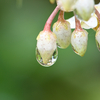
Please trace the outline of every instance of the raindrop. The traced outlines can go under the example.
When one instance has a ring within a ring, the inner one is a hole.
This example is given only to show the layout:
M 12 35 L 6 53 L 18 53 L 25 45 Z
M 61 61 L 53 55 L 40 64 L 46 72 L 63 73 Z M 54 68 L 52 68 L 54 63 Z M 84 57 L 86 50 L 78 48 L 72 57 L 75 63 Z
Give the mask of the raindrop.
M 45 67 L 49 67 L 53 65 L 56 61 L 58 57 L 58 53 L 57 49 L 55 50 L 53 54 L 49 60 L 47 64 L 44 64 L 41 56 L 38 49 L 36 47 L 36 58 L 39 64 Z

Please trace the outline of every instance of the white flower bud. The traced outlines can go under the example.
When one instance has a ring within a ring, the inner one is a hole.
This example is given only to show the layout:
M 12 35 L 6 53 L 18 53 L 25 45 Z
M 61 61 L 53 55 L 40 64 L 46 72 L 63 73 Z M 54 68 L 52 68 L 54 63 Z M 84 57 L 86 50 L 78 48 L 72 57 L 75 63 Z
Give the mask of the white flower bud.
M 96 42 L 97 47 L 100 52 L 100 26 L 97 31 L 95 36 Z
M 43 64 L 49 66 L 48 63 L 53 54 L 56 49 L 56 36 L 53 32 L 49 31 L 41 31 L 38 36 L 37 39 L 37 47 L 38 51 L 40 54 L 42 58 Z
M 92 13 L 93 13 L 94 9 L 94 0 L 78 0 L 75 5 L 75 14 L 79 16 L 78 17 L 86 21 L 90 19 L 88 18 L 90 18 Z
M 61 10 L 58 17 L 58 21 L 54 23 L 53 28 L 53 32 L 56 34 L 57 38 L 57 44 L 59 48 L 67 48 L 69 45 L 71 41 L 71 32 L 70 23 L 64 19 L 64 12 L 62 11 Z
M 56 0 L 57 2 L 58 7 L 59 6 L 61 10 L 67 12 L 75 10 L 74 9 L 75 4 L 77 0 Z
M 71 32 L 70 23 L 66 21 L 56 21 L 58 22 L 54 23 L 53 27 L 53 31 L 56 35 L 57 37 L 57 41 L 58 47 L 63 48 L 67 48 L 69 45 L 71 41 Z
M 87 48 L 88 35 L 87 31 L 83 30 L 74 30 L 71 37 L 71 44 L 75 53 L 81 56 L 84 56 L 85 53 Z

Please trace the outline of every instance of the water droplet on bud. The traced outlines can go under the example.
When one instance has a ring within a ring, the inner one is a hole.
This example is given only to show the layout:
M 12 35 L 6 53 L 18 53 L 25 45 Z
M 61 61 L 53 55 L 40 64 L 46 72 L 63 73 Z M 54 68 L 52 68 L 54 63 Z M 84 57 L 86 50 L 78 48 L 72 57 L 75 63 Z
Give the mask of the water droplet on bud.
M 40 54 L 38 49 L 36 47 L 36 58 L 39 64 L 45 67 L 49 67 L 53 65 L 56 61 L 58 56 L 58 52 L 57 49 L 56 49 L 51 57 L 48 62 L 49 63 L 44 64 L 43 61 L 43 60 Z

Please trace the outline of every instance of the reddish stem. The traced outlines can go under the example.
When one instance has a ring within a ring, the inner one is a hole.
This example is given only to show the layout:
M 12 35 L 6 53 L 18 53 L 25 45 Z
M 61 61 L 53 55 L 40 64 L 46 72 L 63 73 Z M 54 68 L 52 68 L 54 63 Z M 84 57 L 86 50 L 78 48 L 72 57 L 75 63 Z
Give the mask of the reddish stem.
M 95 8 L 95 13 L 97 16 L 100 24 L 100 15 L 99 11 Z
M 75 15 L 75 26 L 76 26 L 75 30 L 83 30 L 81 26 L 80 22 L 76 17 Z
M 59 10 L 59 7 L 57 6 L 49 17 L 47 21 L 46 22 L 46 23 L 44 27 L 44 31 L 51 31 L 50 26 L 51 28 L 51 24 L 55 16 Z
M 64 20 L 64 12 L 62 11 L 60 11 L 58 18 L 59 21 L 62 20 L 60 21 Z

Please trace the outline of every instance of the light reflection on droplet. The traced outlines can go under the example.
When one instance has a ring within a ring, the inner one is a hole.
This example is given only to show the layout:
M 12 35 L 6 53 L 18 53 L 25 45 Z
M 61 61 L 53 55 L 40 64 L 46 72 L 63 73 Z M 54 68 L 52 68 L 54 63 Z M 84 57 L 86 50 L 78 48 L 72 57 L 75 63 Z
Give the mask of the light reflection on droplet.
M 39 64 L 45 67 L 49 67 L 53 65 L 56 61 L 58 56 L 58 52 L 57 49 L 55 50 L 53 54 L 49 60 L 47 64 L 44 64 L 41 56 L 38 49 L 36 47 L 36 58 Z

